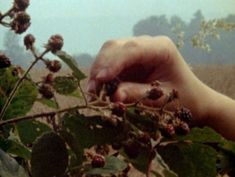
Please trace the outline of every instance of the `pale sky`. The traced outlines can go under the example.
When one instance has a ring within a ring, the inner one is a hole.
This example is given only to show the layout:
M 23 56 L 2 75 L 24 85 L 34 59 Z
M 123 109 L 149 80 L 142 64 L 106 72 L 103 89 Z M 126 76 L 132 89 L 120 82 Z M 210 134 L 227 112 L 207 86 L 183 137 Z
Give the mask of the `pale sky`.
M 31 33 L 35 35 L 37 40 L 37 46 L 42 46 L 48 39 L 50 35 L 57 33 L 64 35 L 65 44 L 64 49 L 70 53 L 82 53 L 86 52 L 95 55 L 101 46 L 106 40 L 111 39 L 127 37 L 132 35 L 132 28 L 140 19 L 144 19 L 153 15 L 166 15 L 168 18 L 176 14 L 186 21 L 190 20 L 195 12 L 200 8 L 206 19 L 226 17 L 229 14 L 235 14 L 235 0 L 31 0 L 31 4 L 28 11 L 32 19 L 32 24 L 29 30 L 21 36 L 23 36 L 28 33 Z M 13 0 L 0 0 L 0 11 L 5 12 L 11 4 Z M 2 47 L 3 36 L 6 30 L 0 26 L 0 50 Z

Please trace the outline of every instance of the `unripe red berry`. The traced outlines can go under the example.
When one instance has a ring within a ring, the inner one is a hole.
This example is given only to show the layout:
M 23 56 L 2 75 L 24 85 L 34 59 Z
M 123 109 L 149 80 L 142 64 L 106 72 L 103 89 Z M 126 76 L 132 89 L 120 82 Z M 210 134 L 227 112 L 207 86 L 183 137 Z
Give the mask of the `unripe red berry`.
M 167 124 L 164 128 L 164 135 L 168 137 L 172 137 L 175 136 L 175 129 L 173 125 L 171 124 Z
M 51 84 L 54 80 L 53 75 L 54 74 L 50 73 L 44 78 L 44 82 L 48 84 Z
M 54 95 L 53 91 L 51 86 L 47 84 L 42 84 L 39 88 L 39 93 L 42 94 L 43 97 L 49 99 L 51 99 Z
M 53 61 L 47 61 L 47 63 L 46 64 L 48 69 L 52 72 L 57 72 L 61 69 L 62 65 L 61 65 L 60 61 L 56 60 L 51 60 Z
M 177 127 L 176 129 L 177 133 L 182 134 L 184 135 L 189 133 L 190 131 L 190 129 L 187 123 L 183 122 L 181 122 Z
M 14 2 L 14 6 L 15 10 L 20 11 L 24 11 L 29 5 L 29 0 L 15 0 Z
M 35 43 L 35 37 L 31 34 L 27 34 L 24 38 L 24 44 L 27 50 L 30 49 L 34 48 L 33 47 L 34 41 Z
M 114 115 L 121 117 L 123 116 L 126 110 L 126 105 L 125 107 L 124 103 L 120 102 L 117 102 L 113 104 L 112 113 Z
M 56 34 L 56 35 L 51 36 L 49 40 L 48 41 L 48 45 L 47 43 L 46 48 L 50 50 L 52 53 L 56 53 L 58 51 L 62 49 L 64 43 L 63 41 L 63 37 L 60 35 Z
M 160 88 L 156 87 L 153 88 L 149 91 L 147 93 L 147 98 L 152 100 L 156 100 L 163 96 L 163 92 Z
M 10 66 L 11 66 L 11 64 L 10 60 L 7 56 L 2 53 L 0 53 L 0 68 L 6 68 Z
M 15 31 L 15 33 L 20 34 L 26 31 L 30 25 L 31 24 L 30 21 L 30 17 L 26 12 L 20 11 L 22 12 L 18 12 L 13 20 L 11 24 L 11 29 Z
M 92 158 L 92 162 L 91 163 L 93 168 L 100 168 L 104 167 L 105 163 L 105 158 L 101 155 L 96 155 Z

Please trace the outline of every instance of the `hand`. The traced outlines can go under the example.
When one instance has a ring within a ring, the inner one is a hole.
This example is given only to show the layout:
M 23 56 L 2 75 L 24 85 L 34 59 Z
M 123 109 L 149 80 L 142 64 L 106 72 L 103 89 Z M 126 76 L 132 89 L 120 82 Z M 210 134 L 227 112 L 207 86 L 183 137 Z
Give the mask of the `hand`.
M 160 86 L 164 92 L 168 92 L 174 89 L 178 91 L 181 103 L 192 111 L 194 117 L 197 118 L 196 121 L 201 121 L 206 115 L 207 102 L 206 98 L 208 94 L 207 93 L 209 89 L 200 81 L 195 77 L 174 44 L 168 37 L 163 36 L 155 37 L 143 36 L 141 37 L 135 37 L 128 39 L 115 40 L 106 42 L 102 47 L 91 69 L 88 85 L 88 91 L 95 93 L 100 87 L 102 83 L 110 81 L 116 78 L 120 78 L 121 82 L 117 90 L 114 95 L 114 101 L 132 102 L 142 97 L 151 87 L 149 83 L 155 80 L 160 81 Z M 144 103 L 158 105 L 162 102 L 160 100 L 154 102 L 149 100 Z M 202 102 L 203 98 L 206 101 Z

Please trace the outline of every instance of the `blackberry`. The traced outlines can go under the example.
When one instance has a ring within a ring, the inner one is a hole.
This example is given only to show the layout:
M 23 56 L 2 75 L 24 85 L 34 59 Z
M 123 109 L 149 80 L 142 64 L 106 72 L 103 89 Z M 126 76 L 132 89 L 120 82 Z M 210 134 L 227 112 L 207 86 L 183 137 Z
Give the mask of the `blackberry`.
M 51 86 L 47 84 L 42 84 L 39 89 L 39 93 L 42 94 L 43 97 L 49 99 L 51 99 L 54 95 L 53 91 Z
M 108 96 L 112 96 L 116 91 L 120 82 L 118 79 L 115 79 L 109 82 L 106 82 L 104 85 L 104 86 L 106 93 Z
M 50 71 L 56 73 L 54 72 L 58 72 L 61 68 L 62 66 L 60 62 L 61 61 L 56 60 L 51 60 L 53 61 L 47 61 L 46 66 L 47 64 L 47 67 Z
M 46 46 L 47 50 L 48 49 L 53 53 L 54 53 L 62 49 L 64 43 L 63 41 L 63 37 L 60 35 L 56 34 L 56 35 L 51 36 L 49 40 L 48 39 L 48 44 Z
M 190 131 L 190 129 L 187 123 L 183 122 L 181 122 L 176 128 L 177 133 L 184 135 L 189 133 Z
M 15 0 L 14 2 L 14 6 L 15 10 L 20 11 L 24 11 L 29 5 L 29 0 Z
M 173 125 L 172 124 L 168 124 L 164 127 L 163 131 L 163 135 L 165 135 L 167 137 L 173 137 L 175 134 L 175 129 Z
M 180 109 L 181 110 L 176 111 L 175 116 L 179 118 L 181 120 L 185 122 L 190 123 L 192 120 L 192 114 L 190 110 L 184 107 Z
M 126 110 L 126 106 L 121 102 L 118 102 L 114 103 L 112 110 L 112 114 L 117 116 L 122 117 L 124 114 Z
M 29 34 L 25 36 L 24 39 L 24 44 L 27 50 L 30 49 L 34 48 L 33 47 L 34 41 L 35 43 L 35 37 L 31 34 Z
M 153 88 L 149 91 L 147 93 L 147 98 L 152 100 L 156 100 L 160 98 L 162 95 L 163 97 L 163 91 L 159 88 L 155 87 Z
M 30 21 L 30 17 L 27 13 L 22 11 L 23 12 L 18 12 L 13 20 L 11 24 L 11 28 L 14 32 L 15 30 L 15 33 L 20 34 L 26 31 L 30 25 L 31 24 Z
M 117 150 L 121 149 L 122 145 L 122 144 L 118 142 L 114 142 L 113 144 L 112 142 L 112 148 L 115 150 Z
M 53 75 L 54 74 L 50 73 L 44 78 L 44 82 L 48 84 L 51 84 L 53 81 L 54 80 Z
M 10 60 L 7 56 L 2 53 L 0 53 L 0 70 L 2 68 L 6 68 L 10 66 L 11 66 L 11 64 Z
M 104 167 L 105 163 L 105 158 L 101 155 L 96 155 L 92 158 L 92 162 L 91 163 L 93 168 L 100 168 Z

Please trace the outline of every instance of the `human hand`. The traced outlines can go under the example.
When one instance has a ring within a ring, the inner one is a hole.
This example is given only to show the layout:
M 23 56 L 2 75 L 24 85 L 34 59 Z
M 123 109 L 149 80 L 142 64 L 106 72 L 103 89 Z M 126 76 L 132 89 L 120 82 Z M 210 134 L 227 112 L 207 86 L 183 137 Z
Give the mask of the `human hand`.
M 201 121 L 206 114 L 206 109 L 209 103 L 205 100 L 204 102 L 200 101 L 207 97 L 209 89 L 193 74 L 174 44 L 168 37 L 162 36 L 154 37 L 143 36 L 139 37 L 135 37 L 128 39 L 115 40 L 106 42 L 102 47 L 91 69 L 90 76 L 88 83 L 88 92 L 97 93 L 103 83 L 111 81 L 116 78 L 120 79 L 121 82 L 113 96 L 113 101 L 132 102 L 142 98 L 151 87 L 150 83 L 156 80 L 160 82 L 160 88 L 166 93 L 174 89 L 178 91 L 181 103 L 192 111 L 194 117 L 198 117 L 196 121 Z M 144 104 L 150 104 L 158 106 L 163 102 L 160 98 L 158 101 L 146 100 Z

